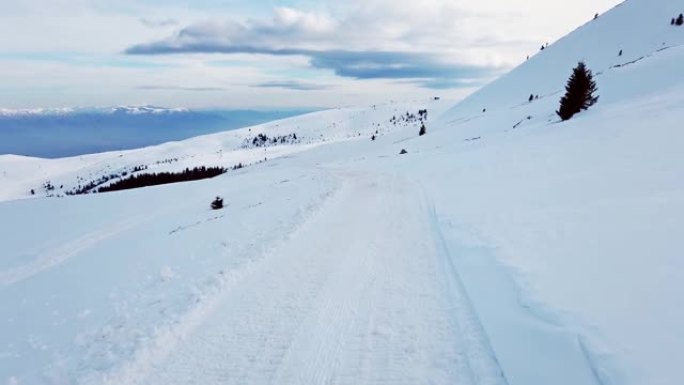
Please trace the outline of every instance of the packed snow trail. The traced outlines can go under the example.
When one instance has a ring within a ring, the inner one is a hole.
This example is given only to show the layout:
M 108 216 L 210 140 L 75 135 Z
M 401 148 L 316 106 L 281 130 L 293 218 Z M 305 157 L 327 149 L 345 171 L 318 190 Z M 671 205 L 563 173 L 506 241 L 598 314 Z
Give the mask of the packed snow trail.
M 444 267 L 446 258 L 432 230 L 428 204 L 416 187 L 407 182 L 392 177 L 371 177 L 357 174 L 348 176 L 344 187 L 282 247 L 277 250 L 240 282 L 222 294 L 214 308 L 185 338 L 172 342 L 175 346 L 159 347 L 169 354 L 150 355 L 109 379 L 111 383 L 171 384 L 506 384 L 484 334 L 463 291 L 453 291 L 460 286 Z

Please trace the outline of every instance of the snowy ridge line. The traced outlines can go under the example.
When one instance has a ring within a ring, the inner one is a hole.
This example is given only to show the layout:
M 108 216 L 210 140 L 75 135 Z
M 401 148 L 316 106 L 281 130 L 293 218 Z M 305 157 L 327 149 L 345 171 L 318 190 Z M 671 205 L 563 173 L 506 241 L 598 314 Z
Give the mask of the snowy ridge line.
M 324 194 L 322 201 L 318 201 L 304 208 L 304 216 L 295 227 L 281 239 L 273 243 L 269 249 L 260 252 L 260 256 L 248 262 L 236 270 L 228 271 L 221 271 L 218 287 L 213 288 L 211 292 L 203 294 L 196 307 L 186 313 L 171 325 L 157 328 L 149 343 L 136 351 L 131 360 L 125 363 L 120 367 L 109 372 L 89 374 L 78 383 L 85 385 L 96 385 L 145 384 L 148 376 L 167 356 L 173 352 L 177 344 L 189 337 L 210 315 L 214 313 L 221 303 L 241 281 L 247 278 L 261 267 L 272 263 L 271 258 L 281 246 L 294 237 L 309 220 L 338 196 L 341 186 Z
M 429 216 L 430 224 L 439 249 L 449 290 L 449 295 L 455 303 L 460 303 L 460 307 L 454 317 L 458 327 L 466 338 L 468 361 L 474 383 L 481 385 L 510 385 L 500 364 L 495 351 L 492 347 L 488 334 L 475 308 L 449 250 L 439 222 L 435 203 L 429 200 L 425 192 L 421 190 L 421 195 Z M 476 366 L 479 361 L 480 365 Z

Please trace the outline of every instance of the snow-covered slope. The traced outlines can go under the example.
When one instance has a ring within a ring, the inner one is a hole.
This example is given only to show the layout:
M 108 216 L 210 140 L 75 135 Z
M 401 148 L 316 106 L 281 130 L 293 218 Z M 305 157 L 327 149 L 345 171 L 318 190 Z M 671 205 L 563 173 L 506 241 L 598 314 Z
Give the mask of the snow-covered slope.
M 602 105 L 625 102 L 637 97 L 658 93 L 677 87 L 684 75 L 675 56 L 684 48 L 684 34 L 682 28 L 670 25 L 670 20 L 683 11 L 681 5 L 671 0 L 659 1 L 627 0 L 608 12 L 580 27 L 572 33 L 532 56 L 527 62 L 477 92 L 466 100 L 454 107 L 446 117 L 455 119 L 467 114 L 481 113 L 483 109 L 495 111 L 520 108 L 526 106 L 530 94 L 537 95 L 543 100 L 550 99 L 554 105 L 561 96 L 572 69 L 580 61 L 584 61 L 597 77 Z M 634 69 L 643 65 L 652 65 L 652 71 Z
M 0 377 L 9 383 L 48 384 L 417 384 L 680 384 L 679 365 L 684 344 L 684 312 L 679 305 L 683 291 L 684 165 L 682 161 L 684 108 L 684 27 L 670 26 L 669 20 L 683 11 L 674 1 L 630 0 L 585 25 L 453 108 L 442 102 L 428 101 L 326 111 L 250 128 L 137 150 L 55 160 L 7 156 L 0 158 L 0 233 L 3 237 L 0 276 Z M 255 164 L 210 180 L 112 193 L 48 199 L 28 199 L 28 190 L 47 181 L 65 186 L 137 165 L 165 171 L 201 165 L 232 165 L 238 162 Z M 583 59 L 597 76 L 599 104 L 561 124 L 554 114 L 571 68 Z M 428 108 L 428 134 L 418 138 L 416 123 L 394 125 L 392 118 Z M 273 137 L 297 133 L 297 143 L 255 148 L 242 146 L 260 133 Z M 210 211 L 207 205 L 218 194 L 228 203 L 223 211 Z M 540 94 L 540 98 L 528 103 L 529 94 Z
M 4 186 L 0 191 L 0 200 L 8 200 L 31 196 L 31 189 L 39 196 L 53 195 L 60 196 L 79 187 L 106 177 L 132 171 L 136 167 L 147 167 L 147 172 L 176 171 L 203 165 L 232 167 L 240 163 L 247 165 L 301 151 L 322 144 L 344 140 L 360 139 L 367 140 L 374 134 L 381 135 L 400 127 L 420 127 L 416 119 L 405 119 L 406 114 L 417 115 L 419 109 L 428 108 L 435 114 L 439 114 L 449 107 L 449 102 L 429 100 L 422 102 L 389 103 L 368 108 L 345 108 L 312 113 L 248 128 L 203 136 L 179 142 L 172 142 L 142 149 L 112 152 L 57 159 L 42 159 L 9 155 L 0 155 L 0 182 Z M 286 143 L 280 143 L 255 146 L 252 140 L 262 133 L 271 139 L 296 134 L 296 141 L 288 139 Z M 54 186 L 55 190 L 48 191 L 43 187 L 47 184 Z

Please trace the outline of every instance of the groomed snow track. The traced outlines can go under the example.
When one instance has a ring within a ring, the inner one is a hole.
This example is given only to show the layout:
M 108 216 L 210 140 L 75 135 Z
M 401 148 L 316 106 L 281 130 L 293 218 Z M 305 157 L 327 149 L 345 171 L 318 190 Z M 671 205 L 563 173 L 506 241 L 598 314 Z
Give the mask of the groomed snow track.
M 140 356 L 123 370 L 110 376 L 108 383 L 170 384 L 506 384 L 483 329 L 457 276 L 447 267 L 451 264 L 439 237 L 434 232 L 430 204 L 415 185 L 399 178 L 340 172 L 344 181 L 340 190 L 288 240 L 241 280 L 214 299 L 212 311 L 204 313 L 183 336 L 159 345 L 159 352 Z

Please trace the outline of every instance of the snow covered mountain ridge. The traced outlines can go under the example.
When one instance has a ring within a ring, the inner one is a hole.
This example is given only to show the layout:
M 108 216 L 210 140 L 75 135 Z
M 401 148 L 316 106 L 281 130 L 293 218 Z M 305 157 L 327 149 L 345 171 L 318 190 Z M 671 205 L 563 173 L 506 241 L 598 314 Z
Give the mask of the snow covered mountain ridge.
M 0 380 L 13 384 L 342 384 L 675 385 L 681 382 L 680 364 L 684 343 L 683 282 L 684 164 L 682 160 L 684 108 L 684 28 L 669 22 L 684 10 L 677 1 L 629 0 L 540 52 L 511 72 L 455 106 L 446 101 L 425 100 L 322 111 L 237 130 L 144 148 L 52 160 L 0 155 L 0 304 Z M 239 162 L 247 166 L 212 179 L 109 193 L 53 198 L 67 189 L 144 165 L 144 172 L 177 171 L 198 166 L 232 166 Z M 579 60 L 588 63 L 598 85 L 599 102 L 564 123 L 555 115 L 568 77 Z M 222 211 L 209 208 L 217 195 L 225 199 Z M 427 110 L 427 121 L 415 120 L 419 110 Z M 55 190 L 39 190 L 47 180 Z M 423 122 L 428 134 L 417 135 Z
M 131 149 L 184 139 L 206 134 L 231 130 L 300 114 L 312 110 L 194 110 L 183 108 L 169 108 L 150 106 L 121 106 L 115 107 L 51 109 L 21 110 L 8 110 L 0 111 L 0 154 L 11 154 L 50 158 L 58 158 L 116 150 Z
M 166 114 L 186 112 L 190 112 L 190 109 L 184 108 L 168 108 L 156 106 L 145 105 L 143 106 L 126 106 L 104 107 L 83 107 L 61 108 L 53 108 L 43 109 L 39 108 L 29 109 L 6 109 L 0 108 L 0 116 L 16 117 L 23 116 L 34 116 L 38 115 L 42 116 L 59 115 L 65 115 L 79 113 L 104 114 L 113 114 L 117 113 L 126 114 Z

